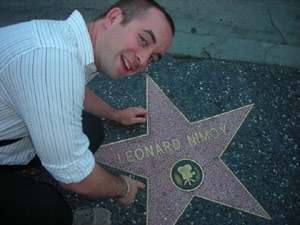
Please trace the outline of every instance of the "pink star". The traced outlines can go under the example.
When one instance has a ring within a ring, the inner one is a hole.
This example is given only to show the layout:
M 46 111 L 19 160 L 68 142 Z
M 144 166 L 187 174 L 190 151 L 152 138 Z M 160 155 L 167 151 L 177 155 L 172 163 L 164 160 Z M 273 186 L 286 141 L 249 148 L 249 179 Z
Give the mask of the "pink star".
M 146 135 L 123 141 L 109 144 L 101 147 L 94 156 L 101 163 L 107 164 L 128 172 L 134 173 L 147 178 L 148 199 L 147 206 L 148 224 L 153 225 L 162 224 L 166 225 L 175 223 L 183 212 L 190 200 L 195 196 L 205 199 L 265 218 L 270 219 L 268 214 L 230 170 L 220 158 L 244 121 L 253 106 L 249 105 L 203 120 L 191 123 L 183 115 L 172 103 L 153 81 L 148 76 L 147 80 L 148 130 Z M 182 159 L 191 159 L 198 163 L 202 169 L 202 176 L 198 174 L 202 179 L 201 184 L 194 190 L 191 191 L 187 189 L 196 182 L 197 175 L 197 171 L 186 164 L 182 166 L 181 170 L 177 171 L 177 179 L 182 181 L 182 187 L 187 187 L 186 192 L 175 186 L 171 179 L 170 172 L 172 167 L 177 161 Z

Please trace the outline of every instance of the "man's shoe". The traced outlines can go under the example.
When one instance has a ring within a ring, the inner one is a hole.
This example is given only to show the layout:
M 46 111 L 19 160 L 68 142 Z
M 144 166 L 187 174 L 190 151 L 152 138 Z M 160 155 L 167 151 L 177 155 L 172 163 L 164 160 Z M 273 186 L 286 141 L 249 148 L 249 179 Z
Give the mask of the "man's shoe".
M 80 208 L 75 210 L 73 216 L 73 225 L 111 225 L 111 213 L 109 210 L 102 208 L 97 208 L 87 207 L 83 207 L 85 208 Z

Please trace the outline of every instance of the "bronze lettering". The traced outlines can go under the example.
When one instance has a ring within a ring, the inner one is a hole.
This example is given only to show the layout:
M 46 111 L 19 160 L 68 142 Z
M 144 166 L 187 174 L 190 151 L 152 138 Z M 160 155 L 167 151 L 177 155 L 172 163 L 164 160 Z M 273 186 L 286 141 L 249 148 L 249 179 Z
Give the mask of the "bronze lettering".
M 161 148 L 159 144 L 156 144 L 156 155 L 158 155 L 162 153 L 164 153 L 162 148 Z
M 181 144 L 179 140 L 177 139 L 172 139 L 172 141 L 173 147 L 175 151 L 180 150 L 181 146 Z
M 145 147 L 145 152 L 146 150 L 147 157 L 149 157 L 149 153 L 154 157 L 155 156 L 152 148 L 152 145 L 148 146 L 150 147 L 150 149 L 147 147 Z
M 117 154 L 119 162 L 120 165 L 125 164 L 125 161 L 121 160 L 121 158 L 119 154 Z
M 218 139 L 219 137 L 219 133 L 216 128 L 211 128 L 209 132 L 211 137 L 215 138 L 213 139 Z M 215 135 L 214 137 L 213 132 L 214 130 Z
M 136 158 L 136 159 L 140 160 L 144 159 L 144 152 L 141 148 L 137 148 L 134 153 Z M 141 152 L 141 157 L 138 156 L 138 152 Z
M 169 152 L 173 151 L 172 150 L 170 146 L 170 143 L 168 142 L 163 142 L 163 145 L 166 153 Z M 169 151 L 168 152 L 168 150 L 169 150 Z
M 133 158 L 132 151 L 128 151 L 124 154 L 126 154 L 126 158 L 128 162 L 128 163 L 133 162 L 134 162 Z M 130 154 L 130 155 L 129 156 L 129 154 Z
M 198 132 L 199 135 L 203 144 L 204 141 L 210 140 L 210 138 L 207 131 L 205 131 L 205 136 L 203 136 L 201 132 Z
M 195 134 L 193 134 L 191 138 L 189 135 L 186 135 L 188 141 L 190 146 L 195 145 L 197 144 L 196 137 L 195 139 Z
M 223 133 L 226 137 L 227 136 L 226 129 L 226 125 L 224 125 L 223 129 L 221 126 L 220 129 Z

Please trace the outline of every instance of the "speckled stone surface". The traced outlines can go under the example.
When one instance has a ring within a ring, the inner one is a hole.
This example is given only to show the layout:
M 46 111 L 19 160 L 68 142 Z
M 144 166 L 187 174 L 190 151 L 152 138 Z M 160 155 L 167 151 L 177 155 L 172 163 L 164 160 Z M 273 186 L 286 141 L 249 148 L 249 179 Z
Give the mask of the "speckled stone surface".
M 224 118 L 231 111 L 234 119 L 236 115 L 242 115 L 239 109 L 250 110 L 244 113 L 244 120 L 220 158 L 222 164 L 230 172 L 226 179 L 233 176 L 255 202 L 263 211 L 251 213 L 243 208 L 232 203 L 220 204 L 220 202 L 207 197 L 192 197 L 175 224 L 220 224 L 295 225 L 300 223 L 300 196 L 299 140 L 300 128 L 300 70 L 247 63 L 208 60 L 176 59 L 167 54 L 162 61 L 150 67 L 147 72 L 154 81 L 176 107 L 192 124 L 197 121 L 210 121 L 210 118 L 222 114 L 224 119 L 216 119 L 220 121 L 231 121 Z M 119 108 L 125 108 L 131 106 L 139 106 L 146 107 L 146 75 L 142 74 L 118 81 L 109 81 L 101 76 L 97 77 L 88 85 L 111 104 Z M 111 199 L 101 200 L 91 200 L 63 190 L 58 187 L 73 209 L 82 206 L 88 206 L 105 207 L 112 211 L 112 218 L 113 224 L 146 224 L 148 220 L 147 205 L 151 192 L 147 189 L 141 190 L 131 205 L 127 207 L 120 206 L 117 202 Z M 147 134 L 147 124 L 125 127 L 104 119 L 107 134 L 105 144 L 124 140 Z M 38 179 L 47 181 L 57 185 L 44 170 L 30 170 L 25 173 Z M 147 184 L 148 188 L 151 180 L 139 175 L 125 172 L 109 166 L 105 166 L 110 172 L 126 174 Z M 222 189 L 216 194 L 226 197 L 234 192 L 231 184 L 227 184 L 226 189 Z M 164 204 L 169 208 L 177 207 L 172 199 Z M 167 189 L 162 195 L 163 200 L 169 193 Z M 172 126 L 176 126 L 181 122 L 177 119 Z M 179 206 L 187 203 L 179 200 Z M 101 149 L 96 156 L 100 157 Z M 264 213 L 270 216 L 268 220 Z M 199 190 L 205 183 L 205 179 Z M 174 195 L 175 199 L 179 197 Z

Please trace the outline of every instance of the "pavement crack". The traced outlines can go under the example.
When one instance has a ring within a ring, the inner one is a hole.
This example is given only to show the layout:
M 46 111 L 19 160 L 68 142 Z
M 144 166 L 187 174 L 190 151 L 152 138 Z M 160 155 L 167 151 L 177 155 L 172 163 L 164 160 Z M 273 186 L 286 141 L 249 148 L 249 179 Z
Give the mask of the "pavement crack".
M 211 58 L 211 56 L 209 52 L 205 49 L 202 50 L 202 55 L 206 58 Z
M 209 53 L 207 49 L 216 44 L 213 42 L 211 43 L 207 46 L 203 48 L 202 47 L 201 53 L 204 58 L 211 58 L 212 57 L 210 53 Z
M 239 73 L 242 80 L 248 89 L 248 91 L 252 92 L 251 91 L 251 90 L 246 81 L 242 73 L 242 71 L 239 67 L 235 61 L 234 65 L 235 63 L 236 68 Z
M 272 48 L 273 48 L 279 45 L 278 44 L 271 46 L 265 53 L 264 60 L 263 58 L 264 65 L 266 63 L 266 59 L 268 55 Z
M 224 44 L 225 42 L 226 44 L 227 39 L 226 39 L 222 41 L 217 41 L 220 43 L 213 42 L 211 43 L 207 46 L 203 48 L 202 48 L 201 52 L 203 56 L 203 57 L 208 58 L 214 58 L 217 56 L 215 55 L 211 55 L 211 52 L 209 52 L 209 47 L 210 49 L 213 45 L 215 49 L 216 47 Z
M 279 27 L 278 29 L 274 23 L 271 12 L 269 11 L 271 10 L 268 10 L 269 16 L 271 23 L 275 30 L 277 30 L 277 31 L 280 35 L 284 45 L 287 45 L 287 41 L 285 40 L 284 36 L 280 30 Z

